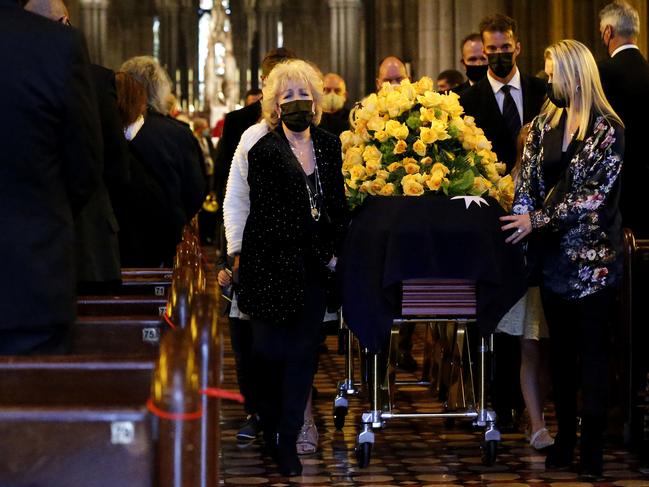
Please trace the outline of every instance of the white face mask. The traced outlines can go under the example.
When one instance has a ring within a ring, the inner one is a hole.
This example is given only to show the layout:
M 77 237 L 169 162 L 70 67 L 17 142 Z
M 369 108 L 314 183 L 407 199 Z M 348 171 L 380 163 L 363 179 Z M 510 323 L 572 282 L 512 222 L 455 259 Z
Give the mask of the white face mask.
M 339 95 L 333 92 L 331 92 L 324 95 L 322 101 L 322 107 L 324 111 L 329 113 L 338 111 L 343 108 L 343 107 L 347 98 L 343 95 Z

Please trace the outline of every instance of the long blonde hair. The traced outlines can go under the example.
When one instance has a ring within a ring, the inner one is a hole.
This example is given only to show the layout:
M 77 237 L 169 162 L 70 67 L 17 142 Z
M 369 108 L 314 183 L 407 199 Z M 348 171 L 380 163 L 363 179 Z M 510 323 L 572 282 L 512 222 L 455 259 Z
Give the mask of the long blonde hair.
M 587 132 L 591 114 L 595 113 L 604 116 L 607 120 L 616 122 L 623 126 L 621 119 L 615 112 L 606 98 L 601 83 L 598 68 L 591 52 L 585 45 L 577 41 L 569 39 L 560 41 L 548 47 L 545 51 L 545 58 L 553 61 L 553 72 L 552 83 L 555 96 L 568 99 L 570 106 L 574 107 L 576 100 L 580 101 L 579 128 L 576 139 L 583 140 Z M 541 109 L 541 117 L 554 128 L 558 125 L 564 110 L 558 107 L 548 99 Z

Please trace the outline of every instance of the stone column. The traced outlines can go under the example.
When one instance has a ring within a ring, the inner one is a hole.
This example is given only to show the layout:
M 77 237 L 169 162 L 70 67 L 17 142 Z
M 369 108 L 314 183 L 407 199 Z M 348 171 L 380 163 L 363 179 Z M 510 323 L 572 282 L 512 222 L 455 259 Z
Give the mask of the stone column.
M 278 23 L 280 18 L 282 0 L 259 0 L 258 5 L 258 28 L 260 39 L 260 53 L 262 57 L 265 53 L 271 49 L 278 47 Z
M 90 57 L 93 63 L 102 64 L 105 62 L 107 42 L 107 18 L 108 0 L 82 0 L 80 7 L 81 29 L 85 34 Z
M 350 100 L 358 100 L 362 96 L 361 77 L 362 70 L 361 47 L 362 32 L 361 28 L 362 14 L 362 0 L 328 0 L 331 14 L 331 70 L 339 74 L 346 80 Z

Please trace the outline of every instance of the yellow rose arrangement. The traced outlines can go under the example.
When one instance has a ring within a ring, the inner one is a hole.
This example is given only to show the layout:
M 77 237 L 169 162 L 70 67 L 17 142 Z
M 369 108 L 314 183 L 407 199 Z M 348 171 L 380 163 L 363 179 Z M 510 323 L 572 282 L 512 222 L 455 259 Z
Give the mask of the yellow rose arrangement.
M 420 196 L 430 192 L 450 196 L 492 196 L 507 210 L 511 209 L 514 185 L 510 175 L 504 176 L 505 165 L 498 161 L 490 143 L 472 117 L 464 115 L 456 93 L 442 94 L 434 91 L 432 78 L 424 77 L 414 83 L 404 79 L 398 87 L 385 83 L 379 91 L 366 97 L 351 114 L 352 130 L 343 132 L 340 136 L 343 150 L 343 172 L 348 200 L 352 208 L 360 205 L 367 196 Z

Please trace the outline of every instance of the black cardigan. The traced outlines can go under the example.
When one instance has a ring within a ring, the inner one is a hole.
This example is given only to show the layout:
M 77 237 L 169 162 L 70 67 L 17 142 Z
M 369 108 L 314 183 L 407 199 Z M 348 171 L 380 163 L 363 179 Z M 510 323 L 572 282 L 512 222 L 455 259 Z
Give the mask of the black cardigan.
M 339 139 L 325 131 L 312 126 L 311 132 L 324 198 L 324 207 L 331 223 L 324 223 L 325 216 L 321 220 L 322 225 L 315 225 L 310 213 L 309 199 L 303 172 L 297 164 L 280 128 L 262 137 L 248 152 L 250 199 L 250 212 L 244 229 L 240 260 L 238 298 L 239 308 L 254 319 L 276 322 L 289 321 L 299 316 L 304 306 L 304 292 L 307 275 L 307 262 L 314 262 L 323 271 L 331 257 L 338 254 L 347 227 L 348 217 L 342 173 L 341 145 Z M 318 274 L 308 276 L 309 280 L 318 279 Z

